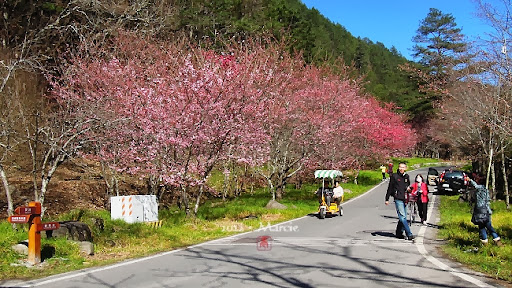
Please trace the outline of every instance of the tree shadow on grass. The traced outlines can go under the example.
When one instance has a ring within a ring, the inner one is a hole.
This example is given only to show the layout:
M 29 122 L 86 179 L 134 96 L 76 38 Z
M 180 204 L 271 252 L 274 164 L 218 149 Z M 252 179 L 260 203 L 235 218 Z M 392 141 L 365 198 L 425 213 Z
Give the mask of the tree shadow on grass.
M 41 261 L 52 258 L 55 254 L 56 250 L 55 247 L 48 245 L 44 245 L 41 249 Z
M 509 227 L 502 227 L 498 228 L 498 232 L 501 236 L 506 241 L 508 240 L 511 245 L 510 241 L 512 238 L 512 229 L 509 225 Z

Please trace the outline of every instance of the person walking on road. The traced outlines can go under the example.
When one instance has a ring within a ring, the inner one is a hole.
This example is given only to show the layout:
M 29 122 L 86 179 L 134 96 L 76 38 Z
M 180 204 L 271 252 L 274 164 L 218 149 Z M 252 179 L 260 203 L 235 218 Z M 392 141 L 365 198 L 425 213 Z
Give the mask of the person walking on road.
M 390 178 L 391 178 L 391 177 L 393 173 L 393 162 L 390 160 L 388 164 L 388 167 L 387 172 Z
M 500 247 L 503 246 L 501 239 L 497 233 L 492 225 L 491 221 L 491 217 L 492 211 L 489 204 L 490 200 L 489 192 L 482 183 L 484 177 L 478 178 L 478 183 L 466 176 L 465 180 L 469 181 L 470 186 L 472 186 L 476 189 L 475 194 L 475 205 L 473 210 L 471 222 L 478 226 L 479 230 L 479 234 L 481 242 L 484 246 L 488 244 L 488 236 L 487 232 L 491 235 L 495 244 Z
M 413 240 L 414 236 L 410 230 L 407 220 L 407 212 L 405 204 L 406 195 L 408 188 L 410 185 L 409 175 L 405 173 L 407 167 L 405 163 L 401 162 L 398 169 L 397 173 L 391 175 L 389 184 L 385 198 L 385 204 L 389 206 L 389 198 L 393 196 L 395 204 L 396 211 L 399 219 L 396 228 L 396 232 L 395 234 L 397 238 L 404 239 Z M 407 234 L 404 237 L 404 231 Z
M 417 199 L 418 211 L 421 221 L 422 225 L 426 225 L 427 212 L 428 198 L 428 187 L 424 180 L 423 176 L 420 174 L 418 174 L 415 179 L 416 181 L 411 186 L 411 194 L 415 194 L 419 197 L 415 198 Z
M 387 179 L 386 178 L 387 167 L 383 165 L 382 164 L 379 168 L 381 169 L 382 177 L 382 179 L 383 181 Z

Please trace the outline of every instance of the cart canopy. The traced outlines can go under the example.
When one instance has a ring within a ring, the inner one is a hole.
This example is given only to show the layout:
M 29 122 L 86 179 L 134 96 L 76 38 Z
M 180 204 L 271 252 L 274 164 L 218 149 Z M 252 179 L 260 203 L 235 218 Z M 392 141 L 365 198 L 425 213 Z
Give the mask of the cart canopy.
M 335 177 L 342 176 L 342 172 L 338 170 L 317 170 L 314 172 L 315 178 L 329 178 L 334 179 Z

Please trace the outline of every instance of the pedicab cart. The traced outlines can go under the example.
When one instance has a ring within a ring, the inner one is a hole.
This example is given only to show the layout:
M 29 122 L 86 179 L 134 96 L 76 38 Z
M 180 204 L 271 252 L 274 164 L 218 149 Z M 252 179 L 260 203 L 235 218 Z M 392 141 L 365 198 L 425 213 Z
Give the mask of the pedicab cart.
M 325 183 L 326 179 L 332 182 L 337 177 L 342 177 L 342 172 L 338 170 L 316 170 L 314 173 L 316 179 L 322 179 L 321 196 L 321 202 L 318 209 L 318 218 L 323 219 L 328 215 L 336 215 L 343 216 L 343 210 L 341 206 L 341 202 L 343 201 L 343 195 L 339 206 L 334 200 L 333 197 L 333 193 L 332 189 L 325 189 Z

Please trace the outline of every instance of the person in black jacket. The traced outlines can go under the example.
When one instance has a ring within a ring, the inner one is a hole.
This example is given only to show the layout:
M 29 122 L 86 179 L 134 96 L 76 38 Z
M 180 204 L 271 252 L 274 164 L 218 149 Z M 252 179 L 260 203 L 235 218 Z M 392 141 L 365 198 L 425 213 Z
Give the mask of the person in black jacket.
M 408 240 L 413 240 L 414 236 L 410 230 L 407 220 L 407 212 L 405 204 L 406 195 L 408 188 L 410 185 L 409 175 L 405 173 L 407 167 L 405 163 L 401 162 L 398 169 L 397 173 L 391 175 L 389 184 L 385 198 L 385 204 L 389 206 L 389 200 L 390 196 L 393 196 L 398 217 L 399 220 L 397 224 L 396 231 L 396 237 L 401 239 L 405 238 L 403 234 L 405 232 Z

